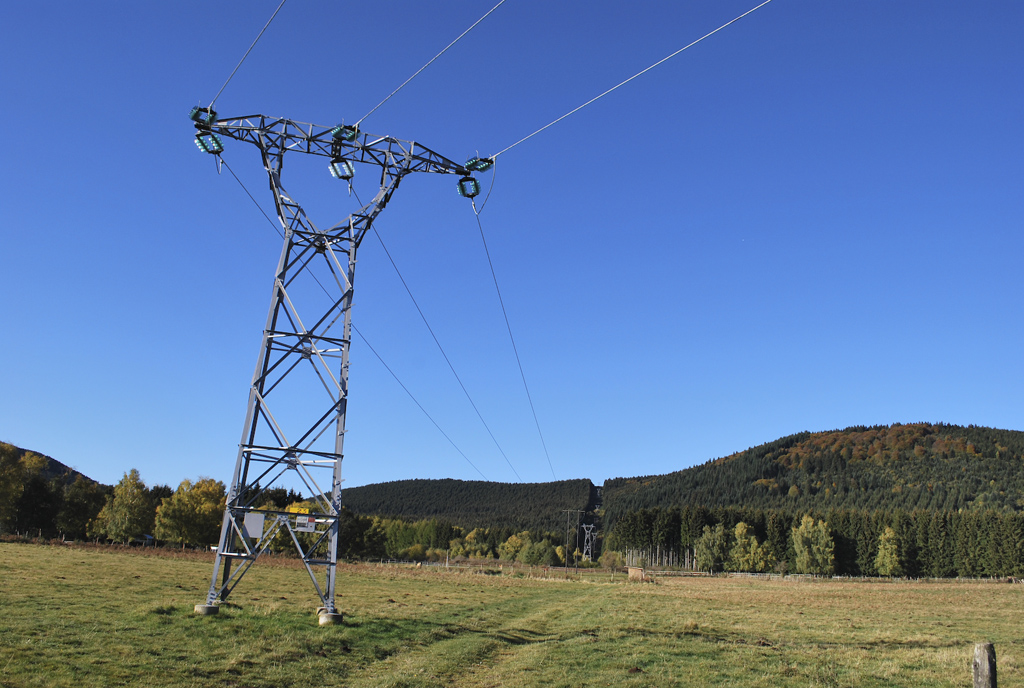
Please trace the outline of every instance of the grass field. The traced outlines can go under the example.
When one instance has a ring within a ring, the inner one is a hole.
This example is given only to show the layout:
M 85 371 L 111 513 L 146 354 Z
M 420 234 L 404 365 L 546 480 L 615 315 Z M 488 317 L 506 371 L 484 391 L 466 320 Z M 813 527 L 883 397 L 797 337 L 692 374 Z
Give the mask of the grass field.
M 654 584 L 611 582 L 604 576 L 578 582 L 361 565 L 339 567 L 340 605 L 347 616 L 344 626 L 318 627 L 314 613 L 316 599 L 306 573 L 287 560 L 256 565 L 217 617 L 196 617 L 191 608 L 204 598 L 212 563 L 206 555 L 158 555 L 96 548 L 0 543 L 0 685 L 7 686 L 471 686 L 970 686 L 973 643 L 988 639 L 997 645 L 1000 687 L 1024 686 L 1019 670 L 1024 641 L 1020 623 L 1024 586 L 981 582 L 862 582 L 727 578 L 663 579 Z

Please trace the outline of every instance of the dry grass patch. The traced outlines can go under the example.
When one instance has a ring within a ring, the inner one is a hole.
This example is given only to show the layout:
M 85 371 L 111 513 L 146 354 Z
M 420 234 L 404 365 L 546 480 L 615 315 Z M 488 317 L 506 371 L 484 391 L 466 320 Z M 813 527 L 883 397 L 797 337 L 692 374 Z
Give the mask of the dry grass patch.
M 574 582 L 351 564 L 339 568 L 340 605 L 346 614 L 345 626 L 319 628 L 312 612 L 318 603 L 303 569 L 287 558 L 256 566 L 217 617 L 194 617 L 191 606 L 204 598 L 211 567 L 208 555 L 157 556 L 128 551 L 5 543 L 0 545 L 0 686 L 144 685 L 149 686 L 308 686 L 313 675 L 318 686 L 518 686 L 967 686 L 973 642 L 985 639 L 996 643 L 1002 687 L 1023 686 L 1017 668 L 1020 646 L 1017 618 L 1024 586 L 989 583 L 860 582 L 731 578 L 661 579 L 657 585 L 628 584 L 605 575 Z

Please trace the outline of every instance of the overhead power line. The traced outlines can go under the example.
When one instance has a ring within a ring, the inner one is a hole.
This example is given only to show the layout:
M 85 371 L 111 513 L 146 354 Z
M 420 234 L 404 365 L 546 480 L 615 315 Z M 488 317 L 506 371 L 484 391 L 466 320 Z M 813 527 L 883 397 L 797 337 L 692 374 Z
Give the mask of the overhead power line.
M 500 0 L 499 2 L 455 39 L 424 65 L 377 105 L 356 122 L 356 127 L 364 120 L 383 105 L 430 65 L 445 53 L 449 49 L 453 46 L 505 2 L 505 0 Z
M 454 442 L 419 402 L 411 392 L 398 377 L 397 375 L 387 364 L 357 327 L 353 325 L 353 329 L 388 372 L 393 376 L 395 380 L 409 396 L 417 406 L 445 438 L 455 449 L 476 471 L 484 480 L 488 480 L 487 476 L 482 472 Z
M 480 217 L 480 211 L 476 209 L 475 200 L 471 199 L 479 230 L 481 239 L 490 269 L 498 298 L 524 387 L 534 420 L 553 480 L 557 480 L 546 444 L 541 429 L 539 421 L 526 378 L 512 331 L 509 319 L 504 304 L 493 263 L 490 255 Z
M 209 106 L 212 110 L 214 104 L 247 57 L 270 25 L 287 0 L 282 0 L 268 21 L 238 63 L 212 101 Z
M 607 95 L 693 46 L 743 18 L 772 1 L 765 0 L 762 3 L 726 23 L 676 51 L 666 57 L 593 98 L 537 130 L 491 156 L 491 160 L 515 147 L 594 102 Z
M 406 291 L 423 322 L 463 392 L 491 439 L 513 473 L 520 482 L 522 479 L 493 433 L 455 368 L 429 323 L 405 279 L 374 225 L 370 226 L 396 272 Z M 357 201 L 361 202 L 356 194 Z
M 219 162 L 225 167 L 238 183 L 254 204 L 283 240 L 284 235 L 277 223 L 275 223 L 256 200 L 241 180 L 233 171 L 226 161 L 223 156 L 219 156 Z
M 499 443 L 454 367 L 451 361 L 426 318 L 426 317 L 394 261 L 375 227 L 372 227 L 375 235 L 393 266 L 409 296 L 438 348 L 467 399 L 476 413 L 479 419 L 498 450 L 518 480 L 522 481 L 522 479 Z

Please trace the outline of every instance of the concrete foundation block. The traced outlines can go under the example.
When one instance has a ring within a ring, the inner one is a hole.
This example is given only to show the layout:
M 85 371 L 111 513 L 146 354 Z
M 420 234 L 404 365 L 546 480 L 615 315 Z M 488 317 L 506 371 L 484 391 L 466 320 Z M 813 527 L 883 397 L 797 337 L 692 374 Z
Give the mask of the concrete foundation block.
M 343 614 L 339 613 L 334 613 L 323 611 L 318 614 L 319 626 L 340 625 L 343 623 Z

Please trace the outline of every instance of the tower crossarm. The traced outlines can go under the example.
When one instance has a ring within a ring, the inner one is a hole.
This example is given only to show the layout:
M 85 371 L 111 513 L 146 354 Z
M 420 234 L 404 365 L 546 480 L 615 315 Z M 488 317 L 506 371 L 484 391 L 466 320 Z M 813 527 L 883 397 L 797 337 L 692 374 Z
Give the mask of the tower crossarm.
M 277 154 L 294 151 L 336 159 L 344 159 L 354 163 L 366 163 L 386 167 L 399 167 L 404 172 L 422 172 L 467 175 L 472 171 L 463 164 L 457 163 L 414 141 L 407 141 L 388 136 L 377 136 L 344 126 L 325 126 L 256 114 L 233 118 L 214 119 L 209 121 L 196 121 L 195 126 L 200 133 L 211 133 L 256 145 L 262 149 L 269 146 Z

